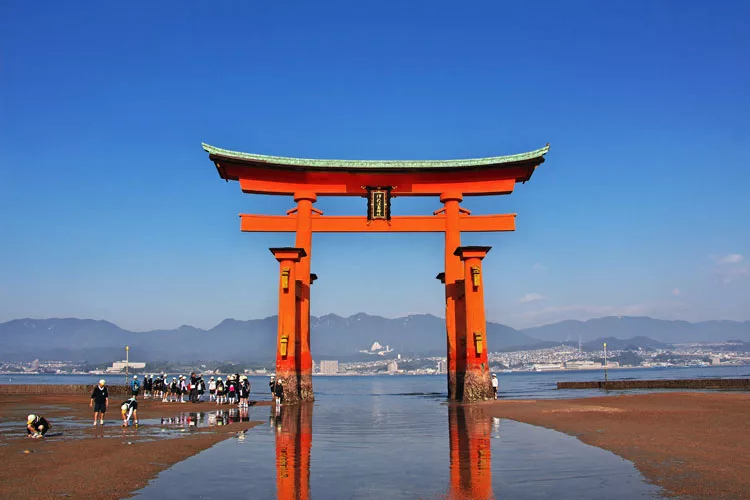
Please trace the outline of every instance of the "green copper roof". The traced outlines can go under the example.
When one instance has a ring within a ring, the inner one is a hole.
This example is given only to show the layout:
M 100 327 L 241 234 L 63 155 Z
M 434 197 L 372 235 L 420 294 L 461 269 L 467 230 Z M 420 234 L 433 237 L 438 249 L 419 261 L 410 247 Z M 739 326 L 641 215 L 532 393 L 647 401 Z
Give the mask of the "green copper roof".
M 282 166 L 319 168 L 326 169 L 445 169 L 505 164 L 509 164 L 537 159 L 543 161 L 543 156 L 549 151 L 549 144 L 542 148 L 532 151 L 513 155 L 468 159 L 440 160 L 344 160 L 318 159 L 309 159 L 262 155 L 228 150 L 202 143 L 203 149 L 210 154 L 233 160 L 245 162 L 257 162 Z

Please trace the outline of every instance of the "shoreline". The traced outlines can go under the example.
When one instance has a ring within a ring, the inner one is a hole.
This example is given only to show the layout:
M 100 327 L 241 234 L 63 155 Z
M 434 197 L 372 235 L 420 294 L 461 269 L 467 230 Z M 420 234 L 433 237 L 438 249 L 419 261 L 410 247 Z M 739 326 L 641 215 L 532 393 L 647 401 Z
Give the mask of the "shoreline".
M 139 427 L 123 427 L 118 404 L 128 396 L 118 395 L 111 397 L 104 425 L 93 426 L 88 395 L 72 394 L 0 394 L 0 422 L 18 422 L 12 429 L 3 429 L 0 433 L 0 485 L 0 498 L 58 498 L 62 496 L 108 500 L 130 497 L 164 470 L 226 439 L 244 432 L 264 421 L 247 419 L 223 425 L 201 427 L 164 424 L 165 419 L 174 419 L 176 414 L 213 411 L 230 408 L 206 402 L 198 404 L 163 403 L 159 401 L 139 398 Z M 53 423 L 47 437 L 40 439 L 26 439 L 24 426 L 26 414 L 38 412 Z M 270 405 L 266 402 L 251 402 L 251 408 Z
M 533 400 L 502 400 L 480 403 L 491 417 L 508 419 L 552 429 L 575 437 L 584 443 L 607 450 L 633 463 L 649 482 L 663 488 L 667 495 L 692 498 L 748 498 L 750 489 L 750 393 L 690 392 L 661 393 L 607 396 L 573 399 Z

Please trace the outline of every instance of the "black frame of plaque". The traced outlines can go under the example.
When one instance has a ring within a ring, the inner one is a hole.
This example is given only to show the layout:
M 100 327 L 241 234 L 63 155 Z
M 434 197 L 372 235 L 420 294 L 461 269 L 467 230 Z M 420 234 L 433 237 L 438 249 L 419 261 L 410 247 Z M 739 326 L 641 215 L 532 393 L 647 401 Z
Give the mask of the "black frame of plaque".
M 368 222 L 374 220 L 383 220 L 390 221 L 391 217 L 391 193 L 392 187 L 375 187 L 367 186 L 367 218 Z M 376 199 L 382 196 L 383 203 L 383 213 L 379 214 L 375 209 Z

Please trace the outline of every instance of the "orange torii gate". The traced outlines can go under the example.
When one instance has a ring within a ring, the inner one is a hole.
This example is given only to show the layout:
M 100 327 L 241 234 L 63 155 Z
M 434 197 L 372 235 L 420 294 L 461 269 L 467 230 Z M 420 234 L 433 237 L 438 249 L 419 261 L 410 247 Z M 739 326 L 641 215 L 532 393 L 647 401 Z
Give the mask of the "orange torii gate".
M 549 145 L 537 150 L 516 155 L 456 160 L 399 161 L 381 160 L 331 160 L 282 157 L 236 152 L 203 144 L 203 148 L 215 164 L 221 179 L 238 181 L 243 192 L 292 196 L 297 205 L 284 215 L 241 214 L 241 230 L 248 232 L 296 232 L 295 246 L 270 249 L 280 266 L 278 330 L 276 364 L 277 378 L 283 381 L 285 400 L 289 403 L 314 399 L 312 384 L 312 358 L 310 352 L 310 287 L 317 276 L 309 271 L 313 232 L 442 232 L 445 236 L 445 269 L 437 276 L 445 286 L 448 375 L 448 393 L 451 400 L 474 401 L 490 398 L 491 392 L 487 359 L 486 331 L 481 264 L 490 247 L 461 247 L 461 232 L 515 231 L 515 214 L 473 215 L 459 205 L 465 196 L 510 194 L 517 183 L 529 180 L 549 149 Z M 319 196 L 358 196 L 367 198 L 367 216 L 325 216 L 313 206 Z M 431 216 L 391 216 L 391 198 L 396 196 L 437 196 L 444 205 Z

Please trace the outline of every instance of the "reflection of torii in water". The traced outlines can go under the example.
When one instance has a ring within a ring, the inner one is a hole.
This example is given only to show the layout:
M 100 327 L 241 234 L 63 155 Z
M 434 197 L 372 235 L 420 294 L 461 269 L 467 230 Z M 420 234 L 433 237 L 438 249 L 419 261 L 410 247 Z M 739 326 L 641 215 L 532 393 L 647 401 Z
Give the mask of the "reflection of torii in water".
M 450 405 L 448 412 L 450 452 L 450 487 L 446 497 L 451 500 L 488 500 L 493 498 L 492 487 L 491 454 L 490 440 L 492 432 L 492 421 L 481 407 L 457 405 Z M 281 410 L 271 407 L 270 422 L 275 434 L 277 499 L 282 500 L 310 500 L 310 466 L 312 439 L 312 425 L 313 403 L 286 406 Z
M 492 485 L 491 452 L 490 440 L 492 431 L 492 421 L 481 407 L 450 404 L 449 409 L 450 468 L 450 487 L 447 498 L 453 500 L 488 500 L 493 498 Z
M 312 421 L 313 403 L 303 403 L 298 405 L 284 406 L 282 410 L 271 406 L 271 420 L 275 430 L 276 458 L 277 500 L 308 500 L 310 496 L 310 453 L 312 442 Z

